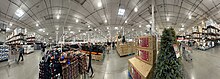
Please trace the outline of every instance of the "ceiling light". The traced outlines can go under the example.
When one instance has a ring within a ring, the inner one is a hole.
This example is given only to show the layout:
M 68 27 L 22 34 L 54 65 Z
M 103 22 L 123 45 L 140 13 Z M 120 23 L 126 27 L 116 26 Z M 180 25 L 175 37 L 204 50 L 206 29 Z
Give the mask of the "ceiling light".
M 106 28 L 109 29 L 109 27 Z
M 148 25 L 145 26 L 148 28 L 152 27 L 148 24 Z
M 168 22 L 170 20 L 168 16 L 166 19 Z
M 97 29 L 94 30 L 97 31 Z
M 118 27 L 115 27 L 116 30 L 118 30 Z
M 184 28 L 180 28 L 180 30 L 184 30 Z
M 24 11 L 23 10 L 19 8 L 19 9 L 16 10 L 15 15 L 19 17 L 21 17 L 24 13 Z
M 152 21 L 150 21 L 150 24 L 152 24 Z
M 107 23 L 107 20 L 105 20 L 105 23 Z
M 14 25 L 10 22 L 9 26 L 10 26 Z
M 138 26 L 141 27 L 141 25 Z
M 39 25 L 37 22 L 36 26 L 38 27 Z
M 88 25 L 88 28 L 90 28 L 90 25 Z
M 71 31 L 69 32 L 73 34 L 75 32 Z
M 78 21 L 80 20 L 76 19 L 76 23 L 80 22 Z
M 184 26 L 184 24 L 180 24 L 182 25 L 183 28 Z
M 56 27 L 56 30 L 59 30 L 59 27 Z
M 11 29 L 7 27 L 6 30 L 6 31 L 10 31 Z
M 127 20 L 124 22 L 127 23 Z
M 136 8 L 135 6 L 134 11 L 137 12 L 138 10 L 137 6 Z
M 125 11 L 125 9 L 123 9 L 119 8 L 118 13 L 118 15 L 124 15 Z
M 50 35 L 48 33 L 45 35 Z
M 80 29 L 79 32 L 81 32 Z
M 60 19 L 60 15 L 57 15 L 56 18 L 59 19 Z
M 43 31 L 43 29 L 39 29 L 38 31 Z
M 72 29 L 69 28 L 68 30 L 70 31 Z
M 131 30 L 134 31 L 134 29 Z
M 100 2 L 98 2 L 97 6 L 100 7 L 102 6 L 102 3 Z
M 121 29 L 123 28 L 122 26 Z
M 192 17 L 191 13 L 190 15 L 189 13 L 189 19 L 193 18 Z

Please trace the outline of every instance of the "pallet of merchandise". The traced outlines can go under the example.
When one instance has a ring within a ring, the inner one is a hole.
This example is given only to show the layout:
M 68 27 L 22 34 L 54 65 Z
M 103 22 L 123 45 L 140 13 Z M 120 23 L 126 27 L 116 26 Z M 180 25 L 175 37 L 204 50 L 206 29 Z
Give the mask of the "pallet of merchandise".
M 128 60 L 129 62 L 128 66 L 128 70 L 132 78 L 133 79 L 150 79 L 150 78 L 152 75 L 152 65 L 150 65 L 146 63 L 135 57 L 132 58 Z
M 133 54 L 131 47 L 132 46 L 124 45 L 119 45 L 117 48 L 117 53 L 118 53 L 120 57 L 125 56 L 127 56 Z
M 93 60 L 102 61 L 103 59 L 103 53 L 99 53 L 97 54 L 92 54 L 92 58 Z

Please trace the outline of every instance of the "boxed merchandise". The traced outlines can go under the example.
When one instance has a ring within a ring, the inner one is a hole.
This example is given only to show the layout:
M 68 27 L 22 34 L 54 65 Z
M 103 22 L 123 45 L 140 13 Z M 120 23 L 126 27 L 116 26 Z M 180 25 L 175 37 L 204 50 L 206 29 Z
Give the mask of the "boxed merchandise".
M 133 79 L 149 79 L 150 78 L 152 74 L 151 75 L 152 71 L 151 73 L 152 69 L 152 66 L 142 61 L 135 57 L 130 59 L 129 58 L 128 69 L 128 70 Z
M 156 47 L 156 43 L 155 45 L 156 38 L 153 36 L 141 36 L 143 37 L 139 37 L 138 45 L 139 43 L 138 47 L 150 49 L 155 49 Z
M 144 62 L 149 63 L 147 64 L 153 65 L 154 61 L 155 62 L 156 55 L 155 51 L 156 52 L 155 50 L 151 50 L 141 49 L 139 47 L 138 52 L 137 58 L 138 58 Z

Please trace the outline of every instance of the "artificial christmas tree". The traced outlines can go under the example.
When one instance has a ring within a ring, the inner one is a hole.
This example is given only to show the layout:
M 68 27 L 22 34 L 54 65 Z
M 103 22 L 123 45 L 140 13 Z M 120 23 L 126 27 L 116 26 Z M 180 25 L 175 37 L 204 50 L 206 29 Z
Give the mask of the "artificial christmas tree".
M 175 50 L 174 52 L 173 44 L 175 44 L 176 43 L 175 32 L 173 28 L 168 28 L 170 29 L 164 29 L 163 33 L 161 37 L 160 51 L 159 52 L 156 64 L 156 67 L 154 73 L 154 78 L 157 79 L 183 79 L 183 71 L 180 59 L 176 57 Z

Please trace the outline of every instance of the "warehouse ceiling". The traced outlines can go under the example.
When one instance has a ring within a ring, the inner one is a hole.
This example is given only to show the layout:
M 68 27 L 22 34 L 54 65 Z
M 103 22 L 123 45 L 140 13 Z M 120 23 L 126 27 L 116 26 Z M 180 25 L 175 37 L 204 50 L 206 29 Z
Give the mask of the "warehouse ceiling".
M 27 28 L 40 34 L 46 36 L 50 36 L 55 37 L 56 31 L 60 32 L 57 34 L 62 35 L 63 29 L 71 35 L 87 33 L 89 29 L 92 29 L 96 35 L 99 34 L 103 36 L 114 36 L 117 32 L 122 33 L 123 27 L 126 35 L 127 34 L 135 32 L 146 31 L 147 27 L 151 26 L 152 21 L 151 0 L 1 0 L 0 7 L 0 20 L 4 21 L 8 23 L 13 23 L 13 26 L 16 27 L 18 26 Z M 186 29 L 190 28 L 205 18 L 210 18 L 220 24 L 220 10 L 219 12 L 220 4 L 220 0 L 155 0 L 155 12 L 156 30 L 161 31 L 163 28 L 172 27 L 179 33 L 181 33 L 180 28 L 184 27 Z M 13 29 L 12 27 L 9 28 Z

